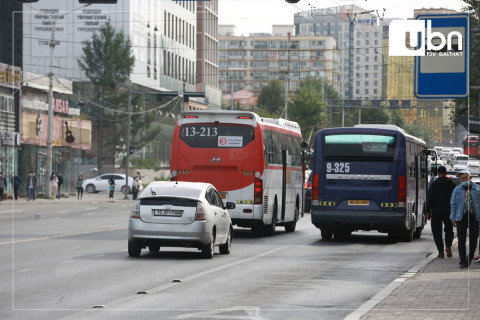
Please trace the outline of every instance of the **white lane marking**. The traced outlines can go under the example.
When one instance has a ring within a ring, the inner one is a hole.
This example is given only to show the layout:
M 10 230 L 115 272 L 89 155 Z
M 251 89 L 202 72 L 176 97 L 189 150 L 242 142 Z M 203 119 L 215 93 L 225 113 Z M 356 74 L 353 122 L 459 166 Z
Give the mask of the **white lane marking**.
M 35 238 L 25 239 L 21 240 L 17 240 L 15 239 L 11 241 L 0 242 L 0 246 L 3 245 L 18 244 L 31 242 L 48 240 L 57 239 L 75 236 L 85 235 L 104 232 L 118 231 L 127 230 L 127 227 L 123 227 L 121 228 L 110 228 L 92 231 L 74 233 L 62 234 L 54 236 Z
M 21 273 L 28 272 L 36 270 L 32 268 L 26 268 L 28 269 L 24 269 L 16 271 L 16 272 Z
M 177 316 L 176 319 L 188 319 L 192 318 L 197 319 L 201 318 L 210 319 L 224 319 L 247 320 L 262 320 L 267 319 L 260 316 L 261 308 L 254 306 L 238 306 L 229 308 L 214 310 L 209 310 L 184 314 Z M 230 312 L 234 312 L 237 311 L 244 311 L 247 315 L 237 315 L 227 314 Z

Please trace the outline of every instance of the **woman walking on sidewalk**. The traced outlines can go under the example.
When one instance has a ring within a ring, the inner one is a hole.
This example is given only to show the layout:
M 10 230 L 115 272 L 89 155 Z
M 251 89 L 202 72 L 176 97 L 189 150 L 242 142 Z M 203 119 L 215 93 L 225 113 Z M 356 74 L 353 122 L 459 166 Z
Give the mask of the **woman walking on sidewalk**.
M 109 180 L 108 182 L 109 184 L 109 198 L 113 199 L 114 197 L 115 181 L 113 175 L 112 175 Z
M 450 202 L 451 210 L 450 218 L 454 227 L 457 227 L 458 248 L 460 261 L 460 268 L 466 268 L 470 265 L 475 253 L 478 239 L 480 215 L 480 187 L 471 181 L 471 176 L 468 170 L 462 170 L 456 174 L 460 179 L 461 184 L 454 189 Z M 467 229 L 469 236 L 469 255 L 466 254 L 466 245 Z
M 57 194 L 58 184 L 58 179 L 55 173 L 53 172 L 50 178 L 51 194 L 52 200 L 55 200 Z
M 84 176 L 80 175 L 77 181 L 77 199 L 82 199 L 83 195 L 83 177 Z

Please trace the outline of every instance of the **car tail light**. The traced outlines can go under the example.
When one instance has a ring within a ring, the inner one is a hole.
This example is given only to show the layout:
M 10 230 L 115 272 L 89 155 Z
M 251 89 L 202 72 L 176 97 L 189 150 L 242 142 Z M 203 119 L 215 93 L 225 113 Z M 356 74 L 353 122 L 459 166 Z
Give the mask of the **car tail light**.
M 241 119 L 252 119 L 252 117 L 250 116 L 239 116 L 236 118 Z
M 207 216 L 207 214 L 206 209 L 203 203 L 199 201 L 200 202 L 197 202 L 196 212 L 195 217 L 195 221 L 205 221 Z
M 255 177 L 254 184 L 254 204 L 262 204 L 263 202 L 263 183 L 262 179 L 256 178 Z
M 398 196 L 398 207 L 406 207 L 407 190 L 406 181 L 406 177 L 404 176 L 399 176 Z
M 314 174 L 312 180 L 312 205 L 319 205 L 320 196 L 319 195 L 319 176 L 318 174 Z
M 192 115 L 186 115 L 183 117 L 187 119 L 198 118 L 198 116 Z
M 135 219 L 140 219 L 140 200 L 138 200 L 134 203 L 130 216 L 130 218 Z
M 312 187 L 312 183 L 310 182 L 306 182 L 304 186 L 306 190 L 307 189 Z

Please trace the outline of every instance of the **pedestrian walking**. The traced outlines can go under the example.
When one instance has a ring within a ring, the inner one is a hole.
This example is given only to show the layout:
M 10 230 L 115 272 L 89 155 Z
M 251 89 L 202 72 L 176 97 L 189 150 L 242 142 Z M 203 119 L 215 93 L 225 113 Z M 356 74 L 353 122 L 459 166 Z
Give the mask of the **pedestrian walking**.
M 139 192 L 140 183 L 139 181 L 139 177 L 137 176 L 134 177 L 132 184 L 132 190 L 133 200 L 136 200 Z
M 59 173 L 58 171 L 57 175 L 58 183 L 58 188 L 56 196 L 57 199 L 60 199 L 61 192 L 61 188 L 64 182 L 63 178 L 60 171 Z
M 3 199 L 4 190 L 7 186 L 7 181 L 3 173 L 3 171 L 1 171 L 0 174 L 0 201 L 4 200 Z
M 476 249 L 479 231 L 480 211 L 480 187 L 471 181 L 471 176 L 468 170 L 463 170 L 457 173 L 461 184 L 454 189 L 450 200 L 451 212 L 450 218 L 452 222 L 453 226 L 457 228 L 458 247 L 460 262 L 460 268 L 467 268 L 471 263 Z M 467 256 L 466 252 L 466 245 L 467 229 L 469 236 L 469 252 Z
M 438 258 L 444 258 L 446 253 L 447 257 L 452 257 L 451 245 L 453 241 L 454 235 L 452 222 L 450 220 L 450 201 L 452 193 L 456 186 L 451 179 L 446 177 L 447 171 L 444 166 L 440 166 L 437 170 L 438 178 L 432 182 L 432 183 L 427 194 L 427 205 L 426 209 L 427 215 L 427 219 L 431 221 L 431 227 L 433 236 L 438 252 Z M 442 226 L 443 224 L 445 235 L 445 243 L 443 238 Z
M 58 184 L 58 179 L 55 173 L 53 172 L 50 178 L 51 196 L 53 201 L 54 200 L 55 200 L 57 194 Z
M 81 175 L 78 177 L 77 184 L 77 199 L 82 199 L 83 195 L 83 175 Z
M 19 176 L 17 172 L 15 172 L 13 177 L 14 195 L 14 199 L 18 201 L 19 189 L 22 184 L 22 179 L 20 175 Z
M 115 181 L 115 180 L 113 176 L 113 174 L 108 181 L 109 185 L 109 198 L 114 198 Z
M 27 201 L 33 200 L 34 202 L 36 199 L 36 192 L 37 184 L 38 180 L 33 171 L 31 171 L 30 170 L 29 175 L 27 178 Z

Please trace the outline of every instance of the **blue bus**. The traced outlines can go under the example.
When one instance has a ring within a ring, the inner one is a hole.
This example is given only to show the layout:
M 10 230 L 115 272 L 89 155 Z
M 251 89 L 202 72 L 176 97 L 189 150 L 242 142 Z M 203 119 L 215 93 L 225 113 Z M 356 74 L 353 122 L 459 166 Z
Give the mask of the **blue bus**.
M 344 239 L 350 236 L 352 232 L 362 230 L 377 230 L 388 235 L 394 241 L 402 240 L 408 242 L 420 237 L 426 221 L 425 207 L 428 182 L 427 155 L 427 147 L 424 141 L 408 134 L 401 128 L 391 125 L 358 125 L 350 128 L 333 128 L 320 130 L 316 135 L 314 145 L 311 218 L 314 225 L 320 229 L 322 239 Z

